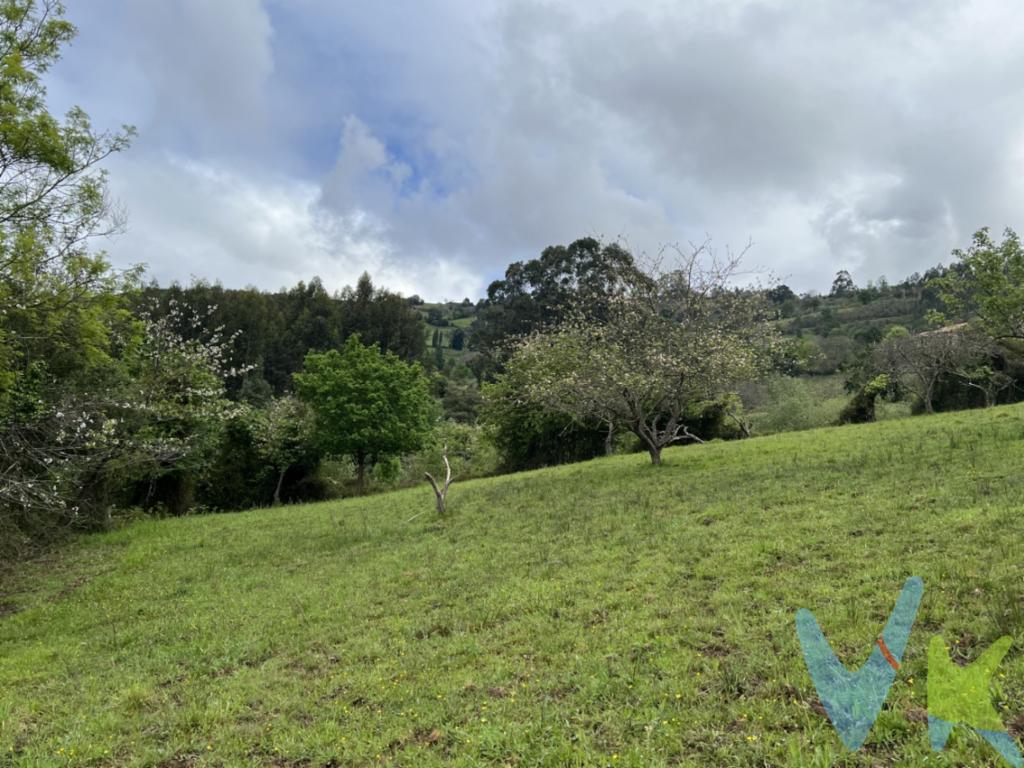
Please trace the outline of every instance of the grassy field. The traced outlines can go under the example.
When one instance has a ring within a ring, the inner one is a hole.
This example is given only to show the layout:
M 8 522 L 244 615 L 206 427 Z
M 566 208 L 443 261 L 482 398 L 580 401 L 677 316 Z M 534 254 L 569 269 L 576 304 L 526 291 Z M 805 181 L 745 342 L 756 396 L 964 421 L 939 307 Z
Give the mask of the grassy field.
M 638 454 L 453 486 L 450 517 L 439 521 L 431 513 L 406 521 L 432 504 L 426 488 L 337 503 L 141 523 L 117 532 L 83 539 L 60 556 L 23 567 L 7 581 L 0 621 L 0 766 L 637 766 L 998 766 L 996 754 L 976 736 L 958 728 L 944 754 L 929 757 L 926 728 L 926 653 L 930 635 L 942 632 L 958 658 L 972 659 L 1003 633 L 1016 638 L 991 694 L 1013 734 L 1024 725 L 1024 472 L 1024 407 L 1007 407 L 673 449 L 657 469 Z M 851 667 L 866 658 L 906 576 L 922 575 L 926 589 L 905 661 L 882 713 L 863 750 L 846 754 L 817 703 L 796 642 L 793 619 L 797 607 L 813 609 L 837 651 Z

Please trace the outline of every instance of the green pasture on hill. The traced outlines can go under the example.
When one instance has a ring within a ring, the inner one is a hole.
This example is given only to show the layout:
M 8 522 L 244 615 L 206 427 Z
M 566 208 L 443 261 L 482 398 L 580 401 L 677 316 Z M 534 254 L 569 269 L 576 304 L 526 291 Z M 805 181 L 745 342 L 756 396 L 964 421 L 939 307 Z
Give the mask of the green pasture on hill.
M 139 522 L 116 532 L 82 538 L 69 548 L 6 575 L 0 604 L 0 766 L 762 766 L 999 765 L 995 752 L 968 731 L 957 730 L 944 754 L 927 751 L 926 646 L 940 632 L 960 660 L 971 660 L 1002 634 L 1016 641 L 998 673 L 991 696 L 1013 734 L 1024 724 L 1024 406 L 1013 406 L 673 449 L 659 468 L 639 454 L 453 485 L 450 517 L 437 519 L 428 487 L 360 499 L 241 513 Z M 847 754 L 821 711 L 795 641 L 795 609 L 810 607 L 849 667 L 865 659 L 908 575 L 924 577 L 925 595 L 898 680 L 863 750 Z

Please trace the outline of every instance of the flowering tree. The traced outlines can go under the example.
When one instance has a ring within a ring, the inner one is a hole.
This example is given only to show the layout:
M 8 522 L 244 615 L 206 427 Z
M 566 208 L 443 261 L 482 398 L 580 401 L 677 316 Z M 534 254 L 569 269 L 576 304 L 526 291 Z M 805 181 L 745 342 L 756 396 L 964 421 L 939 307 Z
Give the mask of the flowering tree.
M 275 505 L 281 504 L 281 492 L 287 470 L 312 453 L 313 429 L 312 419 L 307 405 L 293 396 L 285 396 L 272 401 L 266 409 L 255 413 L 251 427 L 255 446 L 260 456 L 278 474 L 273 499 Z
M 218 327 L 203 335 L 204 318 L 192 310 L 172 303 L 168 311 L 157 318 L 143 313 L 142 332 L 124 352 L 125 376 L 122 399 L 117 405 L 120 426 L 121 446 L 119 461 L 129 477 L 136 477 L 149 483 L 148 502 L 157 481 L 166 478 L 171 487 L 164 501 L 172 513 L 183 514 L 189 505 L 191 485 L 210 457 L 224 425 L 243 408 L 226 397 L 226 381 L 244 375 L 251 367 L 235 368 L 227 359 L 235 339 Z
M 739 262 L 734 258 L 719 263 L 704 244 L 683 255 L 675 268 L 654 274 L 651 280 L 610 299 L 605 320 L 593 320 L 578 312 L 553 330 L 531 334 L 520 342 L 510 364 L 510 376 L 521 383 L 520 398 L 582 420 L 600 420 L 612 428 L 623 427 L 637 436 L 648 450 L 653 464 L 660 464 L 662 448 L 679 440 L 696 439 L 686 422 L 688 406 L 725 395 L 739 382 L 751 378 L 770 363 L 779 341 L 764 309 L 761 292 L 729 288 Z

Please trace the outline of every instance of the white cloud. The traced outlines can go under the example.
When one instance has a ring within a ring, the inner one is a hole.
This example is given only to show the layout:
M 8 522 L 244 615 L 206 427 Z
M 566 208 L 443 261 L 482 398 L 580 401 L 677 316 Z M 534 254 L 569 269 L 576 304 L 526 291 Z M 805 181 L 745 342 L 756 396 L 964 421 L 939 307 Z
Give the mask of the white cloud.
M 358 208 L 339 215 L 320 206 L 320 189 L 317 185 L 281 177 L 258 178 L 172 155 L 153 155 L 144 164 L 135 159 L 115 167 L 113 192 L 121 198 L 134 197 L 129 231 L 107 246 L 118 267 L 146 261 L 151 275 L 163 282 L 189 280 L 192 276 L 220 280 L 230 286 L 254 285 L 271 290 L 320 276 L 330 291 L 354 284 L 363 270 L 369 270 L 377 283 L 409 295 L 423 291 L 423 285 L 437 287 L 436 296 L 461 297 L 480 293 L 480 279 L 445 258 L 410 264 L 398 257 L 388 239 L 387 225 Z
M 139 122 L 143 140 L 113 167 L 113 178 L 132 219 L 132 233 L 115 251 L 150 263 L 161 277 L 197 274 L 235 284 L 277 286 L 318 272 L 329 281 L 349 282 L 365 268 L 380 282 L 430 297 L 475 295 L 512 260 L 533 257 L 546 245 L 588 235 L 623 238 L 638 251 L 656 252 L 662 243 L 713 236 L 720 244 L 756 241 L 749 260 L 787 278 L 797 289 L 827 288 L 836 269 L 849 268 L 861 282 L 884 273 L 892 280 L 942 261 L 979 226 L 1021 225 L 1024 113 L 1019 74 L 1024 70 L 1024 27 L 1016 23 L 1017 6 L 997 0 L 859 0 L 823 4 L 814 0 L 692 0 L 672 2 L 498 0 L 340 4 L 325 0 L 134 3 L 77 0 L 70 10 L 83 35 L 52 81 L 62 102 L 70 95 L 109 125 L 124 120 Z

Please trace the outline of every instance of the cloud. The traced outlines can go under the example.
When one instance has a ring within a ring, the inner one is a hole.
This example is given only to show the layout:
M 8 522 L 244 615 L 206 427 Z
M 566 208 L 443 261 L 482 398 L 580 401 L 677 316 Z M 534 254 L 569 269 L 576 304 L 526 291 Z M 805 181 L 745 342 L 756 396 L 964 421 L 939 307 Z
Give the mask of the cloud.
M 459 298 L 480 292 L 479 278 L 445 259 L 411 264 L 399 257 L 388 242 L 386 224 L 357 208 L 341 216 L 319 205 L 320 187 L 284 177 L 255 178 L 172 155 L 150 157 L 145 164 L 124 162 L 114 175 L 113 192 L 124 199 L 130 193 L 135 198 L 129 231 L 115 241 L 118 266 L 146 261 L 150 275 L 163 283 L 195 277 L 221 281 L 234 288 L 249 285 L 275 290 L 318 275 L 332 291 L 353 283 L 361 272 L 368 269 L 378 284 L 411 295 L 440 277 L 451 291 L 443 295 Z
M 796 289 L 827 288 L 836 269 L 848 268 L 861 283 L 884 273 L 892 280 L 942 261 L 979 226 L 1019 225 L 1024 179 L 1024 109 L 1019 74 L 1024 68 L 1024 34 L 1014 4 L 992 0 L 860 0 L 824 4 L 810 0 L 688 0 L 684 2 L 485 0 L 478 2 L 339 4 L 325 0 L 141 3 L 79 2 L 69 8 L 82 36 L 51 80 L 57 100 L 74 99 L 105 121 L 135 120 L 142 130 L 141 143 L 111 169 L 132 220 L 132 234 L 111 248 L 118 259 L 146 260 L 161 277 L 186 277 L 185 269 L 232 284 L 249 279 L 270 287 L 316 273 L 344 284 L 368 268 L 378 281 L 431 297 L 476 295 L 513 260 L 533 257 L 546 245 L 588 235 L 622 238 L 637 251 L 656 252 L 662 244 L 713 235 L 720 244 L 756 242 L 748 260 L 786 278 Z

